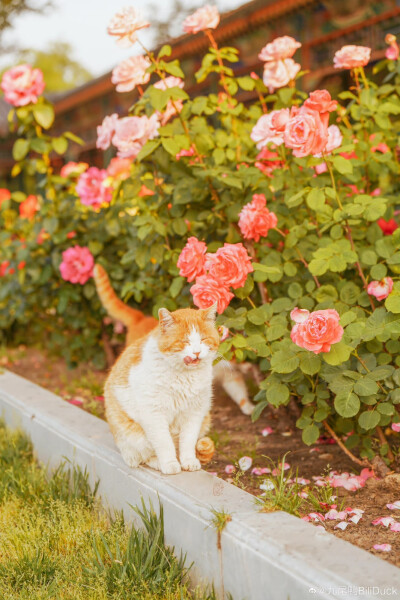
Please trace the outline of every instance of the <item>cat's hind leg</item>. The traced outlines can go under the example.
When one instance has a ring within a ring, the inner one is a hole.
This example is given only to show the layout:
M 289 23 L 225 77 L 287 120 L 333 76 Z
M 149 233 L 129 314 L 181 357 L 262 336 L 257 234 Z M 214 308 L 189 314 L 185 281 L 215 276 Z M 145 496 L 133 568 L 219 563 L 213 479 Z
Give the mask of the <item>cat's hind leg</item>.
M 238 367 L 235 365 L 226 364 L 226 361 L 221 361 L 214 366 L 215 380 L 221 384 L 224 390 L 239 407 L 242 412 L 246 415 L 251 415 L 255 407 L 255 405 L 250 401 L 245 381 L 243 376 Z

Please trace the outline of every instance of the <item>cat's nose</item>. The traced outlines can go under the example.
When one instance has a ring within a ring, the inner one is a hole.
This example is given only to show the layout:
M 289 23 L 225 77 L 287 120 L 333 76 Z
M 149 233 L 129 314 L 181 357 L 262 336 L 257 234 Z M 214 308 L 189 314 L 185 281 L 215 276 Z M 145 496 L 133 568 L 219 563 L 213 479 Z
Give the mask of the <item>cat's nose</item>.
M 193 352 L 193 354 L 197 357 L 195 358 L 199 358 L 200 354 L 200 351 L 196 352 Z

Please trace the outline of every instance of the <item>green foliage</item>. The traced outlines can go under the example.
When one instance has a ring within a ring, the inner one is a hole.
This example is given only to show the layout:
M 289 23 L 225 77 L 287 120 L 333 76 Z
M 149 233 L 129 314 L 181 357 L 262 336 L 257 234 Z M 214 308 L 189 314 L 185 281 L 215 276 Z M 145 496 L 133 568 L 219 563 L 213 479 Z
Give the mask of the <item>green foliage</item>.
M 182 102 L 182 111 L 159 128 L 159 135 L 142 147 L 126 179 L 112 178 L 113 198 L 111 204 L 95 209 L 83 205 L 76 194 L 76 178 L 62 178 L 49 168 L 50 152 L 62 154 L 74 139 L 69 133 L 53 138 L 42 132 L 52 122 L 51 106 L 41 100 L 35 105 L 16 109 L 10 120 L 19 137 L 12 151 L 17 162 L 12 174 L 24 173 L 30 187 L 26 191 L 39 195 L 41 211 L 31 220 L 19 218 L 18 205 L 26 196 L 15 194 L 0 210 L 0 259 L 9 261 L 16 274 L 4 277 L 0 291 L 0 327 L 5 338 L 17 337 L 29 322 L 28 334 L 61 348 L 72 365 L 87 359 L 103 362 L 102 334 L 112 328 L 101 323 L 104 315 L 91 280 L 84 285 L 65 283 L 59 273 L 62 252 L 72 245 L 88 246 L 95 259 L 105 267 L 119 296 L 155 316 L 159 307 L 176 308 L 193 305 L 188 282 L 179 276 L 176 260 L 190 235 L 206 242 L 209 253 L 228 243 L 243 242 L 238 225 L 239 211 L 257 194 L 265 194 L 268 208 L 276 214 L 279 225 L 258 242 L 245 242 L 253 258 L 254 271 L 218 320 L 232 334 L 220 347 L 226 358 L 258 363 L 262 376 L 255 417 L 269 404 L 281 406 L 293 399 L 303 411 L 298 421 L 306 445 L 314 443 L 327 421 L 340 436 L 354 431 L 347 444 L 357 443 L 362 457 L 373 457 L 377 429 L 398 420 L 399 382 L 396 369 L 400 366 L 400 229 L 385 237 L 376 220 L 393 218 L 399 198 L 398 134 L 400 129 L 400 70 L 397 62 L 389 62 L 390 81 L 380 85 L 363 79 L 356 94 L 345 91 L 335 117 L 343 135 L 342 146 L 329 156 L 297 158 L 283 145 L 277 149 L 278 157 L 266 175 L 258 166 L 258 151 L 249 134 L 262 113 L 262 103 L 242 104 L 239 91 L 256 89 L 271 110 L 300 105 L 305 95 L 291 86 L 269 96 L 263 83 L 248 76 L 234 77 L 232 67 L 240 57 L 234 48 L 210 48 L 196 76 L 199 83 L 209 77 L 223 86 L 220 94 L 215 90 L 192 99 L 179 86 L 161 90 L 150 84 L 131 110 L 134 115 L 148 115 Z M 289 335 L 294 325 L 289 313 L 296 307 L 310 311 L 333 309 L 338 312 L 344 332 L 342 340 L 319 354 L 296 346 Z M 164 46 L 150 68 L 153 76 L 183 76 L 178 60 L 169 60 L 170 49 Z M 390 276 L 394 282 L 393 292 L 382 302 L 367 294 L 368 282 Z M 316 176 L 315 166 L 326 161 L 327 171 Z M 44 231 L 44 242 L 38 243 L 38 234 Z M 142 195 L 143 185 L 152 195 Z M 21 261 L 27 266 L 18 270 Z

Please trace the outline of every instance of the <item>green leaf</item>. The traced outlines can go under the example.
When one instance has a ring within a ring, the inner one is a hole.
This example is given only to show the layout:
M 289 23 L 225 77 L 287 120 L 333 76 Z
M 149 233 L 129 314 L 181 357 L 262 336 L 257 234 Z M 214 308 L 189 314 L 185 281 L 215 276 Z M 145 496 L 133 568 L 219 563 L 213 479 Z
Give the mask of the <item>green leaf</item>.
M 335 409 L 338 414 L 343 417 L 348 418 L 355 416 L 358 412 L 360 408 L 360 401 L 357 395 L 352 392 L 340 394 L 335 397 L 334 403 Z
M 65 137 L 61 136 L 60 137 L 54 138 L 52 141 L 52 145 L 54 149 L 57 153 L 61 155 L 65 153 L 68 147 L 68 142 Z
M 36 104 L 33 108 L 33 114 L 35 119 L 39 125 L 46 129 L 50 128 L 54 121 L 54 111 L 53 107 L 49 104 Z
M 321 365 L 321 361 L 320 356 L 314 354 L 310 352 L 300 354 L 300 368 L 302 372 L 308 375 L 313 375 L 319 372 Z
M 380 414 L 392 416 L 396 411 L 392 403 L 388 402 L 383 402 L 379 404 L 378 403 L 377 409 Z
M 25 139 L 17 139 L 14 144 L 13 146 L 12 153 L 14 160 L 19 161 L 23 159 L 27 154 L 29 150 L 29 141 Z
M 287 386 L 283 384 L 272 384 L 267 390 L 266 395 L 268 402 L 273 405 L 277 407 L 287 403 L 289 399 L 290 395 L 289 390 Z
M 173 138 L 162 138 L 161 142 L 166 151 L 173 156 L 177 156 L 176 155 L 180 150 L 181 149 L 179 145 Z
M 305 444 L 309 446 L 315 443 L 319 437 L 320 435 L 320 431 L 317 425 L 313 424 L 312 424 L 305 427 L 302 432 L 302 439 Z
M 158 56 L 157 58 L 159 59 L 165 56 L 170 56 L 172 51 L 172 49 L 170 45 L 163 45 L 158 54 Z
M 84 145 L 85 142 L 79 137 L 73 133 L 71 132 L 64 132 L 64 137 L 65 137 L 76 143 L 80 145 Z
M 169 293 L 172 298 L 176 298 L 180 292 L 185 282 L 183 278 L 179 276 L 174 278 L 169 288 Z
M 399 292 L 395 290 L 387 297 L 385 301 L 385 305 L 386 309 L 392 313 L 396 314 L 400 313 L 400 292 Z
M 157 147 L 161 144 L 161 140 L 160 138 L 156 140 L 151 140 L 146 143 L 141 150 L 137 156 L 136 159 L 138 161 L 144 160 L 145 158 L 154 152 Z
M 362 413 L 358 418 L 358 422 L 361 427 L 366 430 L 370 430 L 375 428 L 379 424 L 380 418 L 380 414 L 375 411 L 366 411 Z
M 291 353 L 282 351 L 278 351 L 272 355 L 271 362 L 271 366 L 272 370 L 278 373 L 290 373 L 294 371 L 299 365 L 299 358 Z
M 368 396 L 373 395 L 377 393 L 379 388 L 376 382 L 367 375 L 355 382 L 354 392 L 362 396 Z
M 348 360 L 351 354 L 352 348 L 346 344 L 342 341 L 331 346 L 329 353 L 323 353 L 323 360 L 330 365 L 339 365 Z
M 344 175 L 347 174 L 351 174 L 353 171 L 353 166 L 351 161 L 344 158 L 345 157 L 339 156 L 335 156 L 333 159 L 333 165 L 336 170 L 340 173 Z

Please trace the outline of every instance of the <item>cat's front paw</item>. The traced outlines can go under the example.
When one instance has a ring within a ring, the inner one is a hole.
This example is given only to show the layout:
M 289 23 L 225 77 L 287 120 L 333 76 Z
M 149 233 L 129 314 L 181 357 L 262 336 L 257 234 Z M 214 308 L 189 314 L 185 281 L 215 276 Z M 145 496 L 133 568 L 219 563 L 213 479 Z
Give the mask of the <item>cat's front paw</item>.
M 177 474 L 181 472 L 181 466 L 179 462 L 175 459 L 175 460 L 167 462 L 160 462 L 160 469 L 163 474 L 169 474 L 167 475 Z
M 196 471 L 201 469 L 201 465 L 200 461 L 196 458 L 192 458 L 188 459 L 181 459 L 181 466 L 183 470 L 188 471 Z

